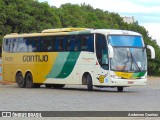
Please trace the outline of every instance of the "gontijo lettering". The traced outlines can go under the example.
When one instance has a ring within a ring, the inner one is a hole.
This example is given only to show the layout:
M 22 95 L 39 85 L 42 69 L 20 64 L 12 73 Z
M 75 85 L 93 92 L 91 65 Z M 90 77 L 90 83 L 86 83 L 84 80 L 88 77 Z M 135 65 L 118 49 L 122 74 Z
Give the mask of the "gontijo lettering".
M 23 58 L 23 62 L 47 62 L 48 60 L 48 55 L 24 55 Z

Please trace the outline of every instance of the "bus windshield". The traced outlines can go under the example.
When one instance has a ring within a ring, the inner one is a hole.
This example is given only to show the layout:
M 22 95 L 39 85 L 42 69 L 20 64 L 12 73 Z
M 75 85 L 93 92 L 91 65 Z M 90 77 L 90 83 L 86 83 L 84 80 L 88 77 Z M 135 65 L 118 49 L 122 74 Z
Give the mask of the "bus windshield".
M 146 50 L 145 50 L 143 41 L 141 37 L 142 36 L 124 36 L 112 35 L 114 36 L 109 36 L 109 43 L 113 46 L 114 54 L 113 58 L 111 60 L 111 70 L 118 71 L 122 71 L 137 72 L 146 71 L 147 69 L 147 63 Z
M 124 47 L 126 48 L 121 47 L 112 48 L 114 49 L 114 56 L 111 60 L 111 70 L 118 71 L 124 71 L 137 72 L 135 71 L 139 72 L 146 71 L 147 69 L 147 65 L 146 52 L 145 48 L 132 48 L 126 47 L 128 48 Z

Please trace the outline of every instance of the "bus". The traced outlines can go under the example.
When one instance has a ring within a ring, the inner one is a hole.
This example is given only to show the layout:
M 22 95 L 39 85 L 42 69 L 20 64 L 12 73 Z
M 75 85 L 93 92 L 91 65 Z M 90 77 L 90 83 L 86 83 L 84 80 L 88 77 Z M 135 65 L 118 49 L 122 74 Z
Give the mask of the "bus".
M 48 88 L 62 88 L 66 85 L 86 85 L 86 88 L 88 91 L 92 91 L 94 87 L 113 87 L 117 88 L 117 91 L 122 92 L 124 87 L 146 85 L 147 79 L 147 61 L 146 48 L 150 49 L 151 53 L 151 58 L 154 59 L 155 57 L 155 52 L 153 47 L 149 45 L 145 45 L 143 40 L 142 35 L 136 32 L 124 30 L 104 29 L 73 28 L 61 28 L 57 29 L 48 29 L 44 30 L 40 33 L 28 33 L 20 34 L 14 33 L 6 35 L 3 40 L 3 49 L 2 53 L 3 65 L 3 80 L 6 81 L 17 82 L 18 87 L 22 88 L 26 87 L 28 88 L 39 87 L 44 84 Z

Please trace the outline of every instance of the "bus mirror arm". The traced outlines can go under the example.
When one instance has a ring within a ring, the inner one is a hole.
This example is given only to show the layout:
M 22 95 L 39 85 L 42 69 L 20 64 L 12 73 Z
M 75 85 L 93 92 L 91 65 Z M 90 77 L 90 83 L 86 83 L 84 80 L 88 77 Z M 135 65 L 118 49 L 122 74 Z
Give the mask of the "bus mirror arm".
M 151 59 L 155 59 L 155 50 L 152 46 L 148 45 L 147 44 L 147 48 L 150 49 L 151 53 Z
M 109 58 L 113 58 L 114 54 L 113 47 L 109 44 L 108 43 L 109 54 Z

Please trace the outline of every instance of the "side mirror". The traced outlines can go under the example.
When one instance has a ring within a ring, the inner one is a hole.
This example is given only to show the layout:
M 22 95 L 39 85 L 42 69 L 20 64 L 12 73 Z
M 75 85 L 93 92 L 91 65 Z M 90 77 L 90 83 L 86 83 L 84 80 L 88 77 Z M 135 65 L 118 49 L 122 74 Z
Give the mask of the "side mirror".
M 109 44 L 108 44 L 109 56 L 109 58 L 113 58 L 114 54 L 113 47 Z
M 151 59 L 155 59 L 155 50 L 152 46 L 148 45 L 147 44 L 147 48 L 150 49 L 151 53 Z

